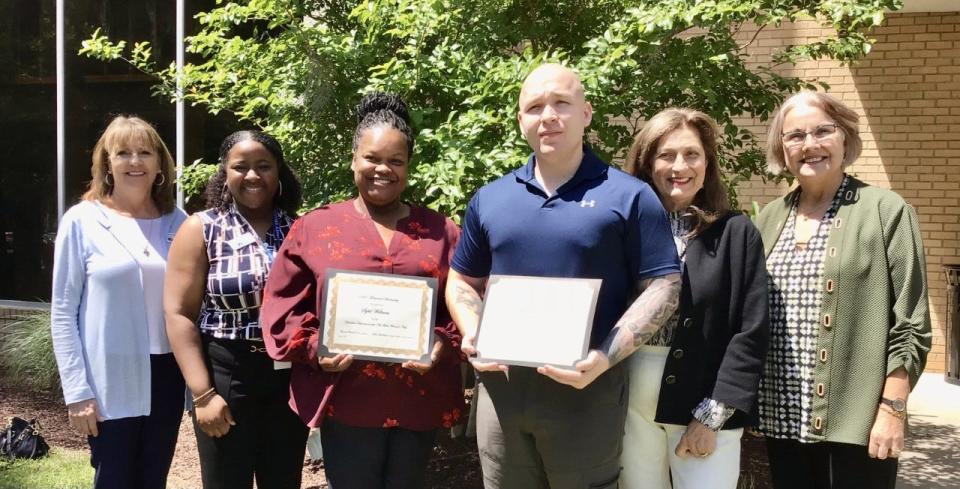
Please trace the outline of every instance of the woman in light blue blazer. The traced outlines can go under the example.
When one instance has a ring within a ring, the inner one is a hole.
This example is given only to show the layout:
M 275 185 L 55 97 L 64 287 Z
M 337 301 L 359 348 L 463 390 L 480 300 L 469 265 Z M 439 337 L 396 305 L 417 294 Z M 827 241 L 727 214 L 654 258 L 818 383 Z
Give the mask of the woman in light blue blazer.
M 184 406 L 185 385 L 170 349 L 165 330 L 162 303 L 163 282 L 169 245 L 186 214 L 174 206 L 175 163 L 164 143 L 151 125 L 138 117 L 118 116 L 112 120 L 95 146 L 92 157 L 92 179 L 82 201 L 68 210 L 61 220 L 56 239 L 52 297 L 52 338 L 71 426 L 88 437 L 95 474 L 94 488 L 164 488 L 171 463 Z

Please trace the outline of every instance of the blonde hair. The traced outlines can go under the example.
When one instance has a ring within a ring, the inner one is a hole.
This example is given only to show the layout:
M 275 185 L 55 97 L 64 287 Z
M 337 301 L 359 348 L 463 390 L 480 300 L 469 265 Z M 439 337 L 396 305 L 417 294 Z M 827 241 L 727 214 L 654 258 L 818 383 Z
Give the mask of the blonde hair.
M 92 153 L 91 180 L 82 200 L 98 200 L 112 194 L 114 183 L 106 180 L 110 166 L 109 158 L 111 152 L 134 141 L 142 141 L 150 145 L 158 156 L 161 183 L 152 186 L 151 196 L 159 210 L 165 214 L 172 211 L 175 206 L 175 163 L 168 149 L 152 125 L 137 116 L 119 115 L 110 122 L 96 144 Z
M 630 149 L 624 166 L 625 171 L 648 183 L 662 201 L 667 197 L 659 195 L 659 191 L 653 181 L 653 165 L 663 139 L 674 131 L 683 128 L 689 128 L 697 134 L 704 149 L 706 162 L 704 186 L 696 195 L 688 211 L 693 224 L 690 235 L 695 236 L 706 230 L 716 219 L 730 210 L 729 200 L 721 177 L 719 165 L 719 127 L 712 117 L 702 112 L 687 108 L 668 108 L 654 115 L 637 135 Z
M 767 139 L 767 171 L 777 176 L 787 170 L 784 157 L 783 134 L 783 125 L 787 113 L 798 106 L 805 105 L 818 108 L 834 121 L 844 136 L 844 153 L 842 167 L 846 168 L 861 155 L 862 147 L 862 140 L 859 135 L 858 126 L 859 115 L 854 111 L 832 96 L 822 92 L 804 90 L 793 95 L 784 102 L 771 122 Z

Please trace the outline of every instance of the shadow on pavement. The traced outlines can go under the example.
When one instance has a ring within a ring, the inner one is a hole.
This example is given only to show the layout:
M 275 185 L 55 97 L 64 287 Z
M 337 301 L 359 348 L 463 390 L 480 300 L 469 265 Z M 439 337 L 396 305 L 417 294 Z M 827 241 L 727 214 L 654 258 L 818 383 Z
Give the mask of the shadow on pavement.
M 897 488 L 939 489 L 944 488 L 956 489 L 960 487 L 960 435 L 960 427 L 948 424 L 935 424 L 930 422 L 928 416 L 910 416 L 905 452 L 899 466 Z

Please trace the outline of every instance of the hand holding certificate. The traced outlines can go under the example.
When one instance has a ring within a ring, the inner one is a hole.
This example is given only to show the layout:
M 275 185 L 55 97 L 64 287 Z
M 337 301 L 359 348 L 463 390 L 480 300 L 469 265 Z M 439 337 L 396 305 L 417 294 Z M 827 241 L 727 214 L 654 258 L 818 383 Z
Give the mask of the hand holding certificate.
M 579 361 L 586 357 L 601 280 L 595 279 L 551 278 L 492 275 L 488 280 L 480 323 L 477 334 L 476 347 L 479 362 L 492 362 L 509 365 L 534 366 L 550 365 L 570 369 Z
M 331 269 L 327 271 L 323 317 L 323 328 L 319 353 L 322 357 L 340 353 L 349 354 L 356 358 L 378 361 L 399 362 L 409 361 L 430 362 L 434 339 L 433 328 L 436 314 L 437 280 L 433 278 L 356 272 Z

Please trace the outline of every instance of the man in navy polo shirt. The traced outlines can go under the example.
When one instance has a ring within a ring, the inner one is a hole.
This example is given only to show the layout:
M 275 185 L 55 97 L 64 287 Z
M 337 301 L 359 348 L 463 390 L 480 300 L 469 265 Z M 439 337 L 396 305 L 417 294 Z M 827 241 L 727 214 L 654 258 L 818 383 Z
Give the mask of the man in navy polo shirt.
M 620 362 L 654 334 L 676 309 L 680 284 L 678 258 L 666 214 L 650 186 L 604 163 L 583 144 L 584 132 L 593 115 L 576 72 L 557 64 L 547 64 L 534 69 L 525 80 L 520 93 L 518 119 L 521 131 L 534 151 L 526 165 L 480 189 L 469 203 L 459 244 L 451 264 L 446 291 L 447 306 L 464 336 L 462 350 L 474 354 L 474 342 L 486 279 L 493 274 L 602 279 L 588 356 L 571 371 L 548 366 L 532 368 L 473 362 L 482 382 L 476 398 L 478 439 L 485 489 L 572 489 L 617 487 L 627 398 L 626 373 Z

